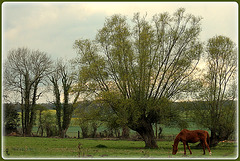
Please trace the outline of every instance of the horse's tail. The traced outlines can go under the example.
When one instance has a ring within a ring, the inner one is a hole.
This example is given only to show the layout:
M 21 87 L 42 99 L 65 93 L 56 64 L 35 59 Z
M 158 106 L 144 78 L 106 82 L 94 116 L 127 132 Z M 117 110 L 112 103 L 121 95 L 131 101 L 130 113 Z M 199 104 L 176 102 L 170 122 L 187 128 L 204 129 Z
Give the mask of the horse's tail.
M 207 133 L 207 138 L 208 144 L 210 147 L 210 137 L 208 131 Z

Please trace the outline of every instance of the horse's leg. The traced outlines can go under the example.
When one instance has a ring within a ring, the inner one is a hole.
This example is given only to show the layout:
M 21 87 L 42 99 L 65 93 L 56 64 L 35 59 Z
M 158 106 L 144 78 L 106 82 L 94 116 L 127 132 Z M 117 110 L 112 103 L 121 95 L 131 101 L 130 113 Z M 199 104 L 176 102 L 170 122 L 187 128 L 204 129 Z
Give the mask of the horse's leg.
M 186 143 L 187 146 L 190 152 L 191 155 L 192 153 L 192 152 L 188 143 Z
M 212 154 L 212 151 L 211 153 L 210 148 L 206 140 L 205 139 L 204 143 L 208 150 L 210 155 Z
M 184 149 L 184 155 L 186 155 L 186 143 L 187 142 L 183 141 Z
M 203 155 L 205 155 L 205 146 L 203 141 L 200 141 L 203 149 Z

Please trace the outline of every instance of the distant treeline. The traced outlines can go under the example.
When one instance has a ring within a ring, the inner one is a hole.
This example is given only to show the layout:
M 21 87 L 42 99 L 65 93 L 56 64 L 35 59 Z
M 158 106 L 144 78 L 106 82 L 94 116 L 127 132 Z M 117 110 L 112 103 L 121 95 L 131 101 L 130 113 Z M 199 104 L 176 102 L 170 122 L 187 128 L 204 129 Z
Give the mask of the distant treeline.
M 178 108 L 178 111 L 189 111 L 196 110 L 195 106 L 198 106 L 198 109 L 205 110 L 207 110 L 206 101 L 183 101 L 181 102 L 172 102 L 172 106 Z M 39 105 L 44 107 L 48 110 L 55 110 L 56 107 L 55 106 L 53 103 L 40 103 L 36 105 Z M 237 101 L 227 100 L 226 99 L 223 103 L 223 107 L 227 107 L 232 104 L 237 104 Z M 21 105 L 18 103 L 12 105 L 16 106 L 15 107 L 17 111 L 17 112 L 21 112 Z M 79 108 L 86 105 L 85 104 L 84 102 L 83 102 L 79 102 L 77 108 Z M 91 102 L 89 102 L 90 105 L 94 104 Z M 4 105 L 9 103 L 6 103 L 2 106 L 6 106 Z M 75 117 L 74 115 L 73 117 Z

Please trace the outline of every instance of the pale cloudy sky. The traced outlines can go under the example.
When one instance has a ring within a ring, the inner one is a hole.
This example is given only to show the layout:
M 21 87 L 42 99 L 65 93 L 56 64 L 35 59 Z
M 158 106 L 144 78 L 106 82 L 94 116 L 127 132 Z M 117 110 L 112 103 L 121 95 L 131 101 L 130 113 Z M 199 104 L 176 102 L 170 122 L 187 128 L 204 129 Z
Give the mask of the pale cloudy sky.
M 27 47 L 31 49 L 38 49 L 51 55 L 52 58 L 60 57 L 65 58 L 72 58 L 76 56 L 76 53 L 73 48 L 74 41 L 80 38 L 87 38 L 94 39 L 97 32 L 103 25 L 106 17 L 116 14 L 126 15 L 128 19 L 132 19 L 134 13 L 139 12 L 143 15 L 147 13 L 149 19 L 151 19 L 154 14 L 168 12 L 171 14 L 181 7 L 185 8 L 187 13 L 189 13 L 203 17 L 201 37 L 202 41 L 205 41 L 210 38 L 217 35 L 222 35 L 230 37 L 236 44 L 238 40 L 238 4 L 234 2 L 229 3 L 225 2 L 207 2 L 201 3 L 187 2 L 183 3 L 179 2 L 140 2 L 142 3 L 136 2 L 114 2 L 70 3 L 14 3 L 6 2 L 2 4 L 2 52 L 3 58 L 10 49 L 21 47 Z

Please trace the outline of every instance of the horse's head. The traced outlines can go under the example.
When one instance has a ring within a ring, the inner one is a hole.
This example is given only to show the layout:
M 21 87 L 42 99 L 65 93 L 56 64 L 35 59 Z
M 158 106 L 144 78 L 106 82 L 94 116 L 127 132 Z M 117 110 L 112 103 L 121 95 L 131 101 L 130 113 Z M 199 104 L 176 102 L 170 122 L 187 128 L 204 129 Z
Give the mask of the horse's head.
M 173 149 L 172 154 L 175 155 L 177 153 L 178 149 L 179 148 L 175 145 L 171 145 L 173 146 Z

